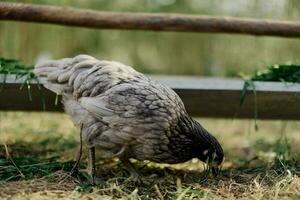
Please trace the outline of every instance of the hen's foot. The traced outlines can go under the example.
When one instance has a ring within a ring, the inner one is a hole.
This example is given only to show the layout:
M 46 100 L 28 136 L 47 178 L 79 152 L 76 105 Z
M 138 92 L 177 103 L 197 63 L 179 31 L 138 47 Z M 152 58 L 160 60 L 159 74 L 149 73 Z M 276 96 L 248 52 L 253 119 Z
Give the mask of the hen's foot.
M 94 177 L 90 176 L 89 179 L 89 183 L 94 186 L 98 185 L 102 185 L 106 184 L 106 181 L 103 179 L 98 177 Z
M 137 170 L 136 169 L 133 165 L 129 160 L 130 159 L 124 158 L 119 159 L 121 160 L 125 167 L 129 172 L 130 173 L 130 177 L 124 182 L 128 183 L 132 183 L 133 182 L 138 184 L 142 183 L 141 177 Z

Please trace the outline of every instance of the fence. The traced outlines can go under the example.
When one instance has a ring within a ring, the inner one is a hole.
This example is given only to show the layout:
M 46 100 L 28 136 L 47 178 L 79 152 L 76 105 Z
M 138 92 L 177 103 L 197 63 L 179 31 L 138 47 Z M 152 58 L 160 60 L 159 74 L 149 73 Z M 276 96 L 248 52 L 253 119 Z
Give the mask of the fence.
M 114 12 L 103 12 L 80 9 L 67 8 L 54 6 L 45 6 L 15 3 L 0 3 L 0 20 L 13 20 L 31 22 L 58 24 L 72 26 L 79 26 L 93 28 L 118 29 L 150 30 L 155 31 L 184 31 L 195 32 L 228 33 L 289 37 L 300 37 L 300 22 L 295 22 L 245 19 L 171 14 L 120 13 Z M 241 93 L 245 81 L 236 79 L 200 78 L 168 76 L 154 76 L 152 77 L 168 85 L 177 92 L 184 102 L 189 113 L 195 116 L 229 118 L 252 118 L 257 114 L 255 117 L 262 119 L 300 119 L 300 84 L 294 83 L 268 82 L 254 82 L 255 87 L 255 91 L 247 91 L 244 103 L 240 105 Z M 20 87 L 24 84 L 24 80 L 18 79 L 12 75 L 5 76 L 0 74 L 0 81 L 2 88 L 0 95 L 0 110 L 10 111 L 63 111 L 60 101 L 56 106 L 56 98 L 55 94 L 39 85 L 36 81 L 32 81 L 30 85 L 30 89 L 25 86 L 21 91 Z M 38 82 L 46 81 L 42 79 Z

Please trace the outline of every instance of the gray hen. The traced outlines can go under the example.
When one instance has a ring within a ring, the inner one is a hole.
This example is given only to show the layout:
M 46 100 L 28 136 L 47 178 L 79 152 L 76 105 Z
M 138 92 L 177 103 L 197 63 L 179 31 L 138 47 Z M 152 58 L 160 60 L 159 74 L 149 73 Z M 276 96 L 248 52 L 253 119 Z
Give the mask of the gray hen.
M 213 172 L 217 172 L 223 160 L 224 156 L 222 148 L 216 139 L 211 135 L 197 122 L 188 115 L 180 98 L 173 90 L 162 84 L 149 78 L 130 67 L 118 62 L 99 60 L 87 55 L 80 55 L 73 58 L 67 58 L 55 61 L 50 61 L 36 66 L 35 73 L 39 76 L 48 78 L 45 87 L 56 93 L 63 96 L 63 103 L 67 112 L 78 127 L 83 127 L 83 137 L 89 147 L 89 160 L 91 167 L 91 176 L 94 184 L 95 178 L 95 147 L 109 152 L 120 159 L 130 171 L 135 178 L 137 174 L 128 158 L 134 158 L 138 160 L 148 160 L 159 163 L 181 163 L 196 157 L 205 162 L 209 161 L 212 165 Z

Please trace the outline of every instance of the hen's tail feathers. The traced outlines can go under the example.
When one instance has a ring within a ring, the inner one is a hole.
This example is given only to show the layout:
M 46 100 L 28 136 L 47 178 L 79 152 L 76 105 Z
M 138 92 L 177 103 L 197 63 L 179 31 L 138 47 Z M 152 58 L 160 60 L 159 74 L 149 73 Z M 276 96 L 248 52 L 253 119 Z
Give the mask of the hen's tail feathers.
M 76 79 L 78 74 L 84 70 L 93 66 L 97 61 L 96 59 L 90 56 L 86 55 L 79 55 L 73 58 L 66 58 L 58 60 L 53 61 L 49 61 L 36 65 L 34 71 L 35 74 L 40 77 L 45 77 L 47 81 L 44 85 L 45 87 L 59 95 L 61 95 L 66 92 L 70 91 L 71 92 L 73 88 L 70 86 L 73 85 L 75 86 L 81 83 L 81 81 Z

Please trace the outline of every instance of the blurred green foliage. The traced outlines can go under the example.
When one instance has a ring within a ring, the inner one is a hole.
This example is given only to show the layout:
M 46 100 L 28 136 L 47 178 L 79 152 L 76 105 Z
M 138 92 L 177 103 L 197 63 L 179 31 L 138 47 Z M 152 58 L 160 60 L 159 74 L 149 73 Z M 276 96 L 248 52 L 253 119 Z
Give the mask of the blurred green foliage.
M 20 59 L 25 63 L 33 63 L 44 57 L 58 58 L 69 57 L 79 54 L 90 54 L 101 59 L 116 60 L 133 66 L 140 71 L 147 73 L 223 76 L 235 76 L 240 72 L 249 73 L 258 70 L 271 63 L 285 63 L 289 61 L 295 62 L 299 59 L 300 51 L 300 40 L 270 37 L 259 37 L 223 34 L 180 33 L 135 31 L 100 30 L 40 24 L 16 22 L 6 22 L 0 21 L 0 57 Z M 260 0 L 188 0 L 184 1 L 176 0 L 49 0 L 19 0 L 19 2 L 65 6 L 110 11 L 149 12 L 183 13 L 190 14 L 260 18 L 288 20 L 298 20 L 300 15 L 300 0 L 270 0 L 266 1 Z
M 27 78 L 32 78 L 35 76 L 33 72 L 32 73 L 33 67 L 32 65 L 25 65 L 19 62 L 18 60 L 1 58 L 0 56 L 0 74 L 14 74 L 20 77 L 25 76 L 29 77 Z
M 300 83 L 300 65 L 298 64 L 282 64 L 278 65 L 272 65 L 267 68 L 269 69 L 259 72 L 258 72 L 250 79 L 253 81 L 276 81 L 291 82 L 295 82 Z

